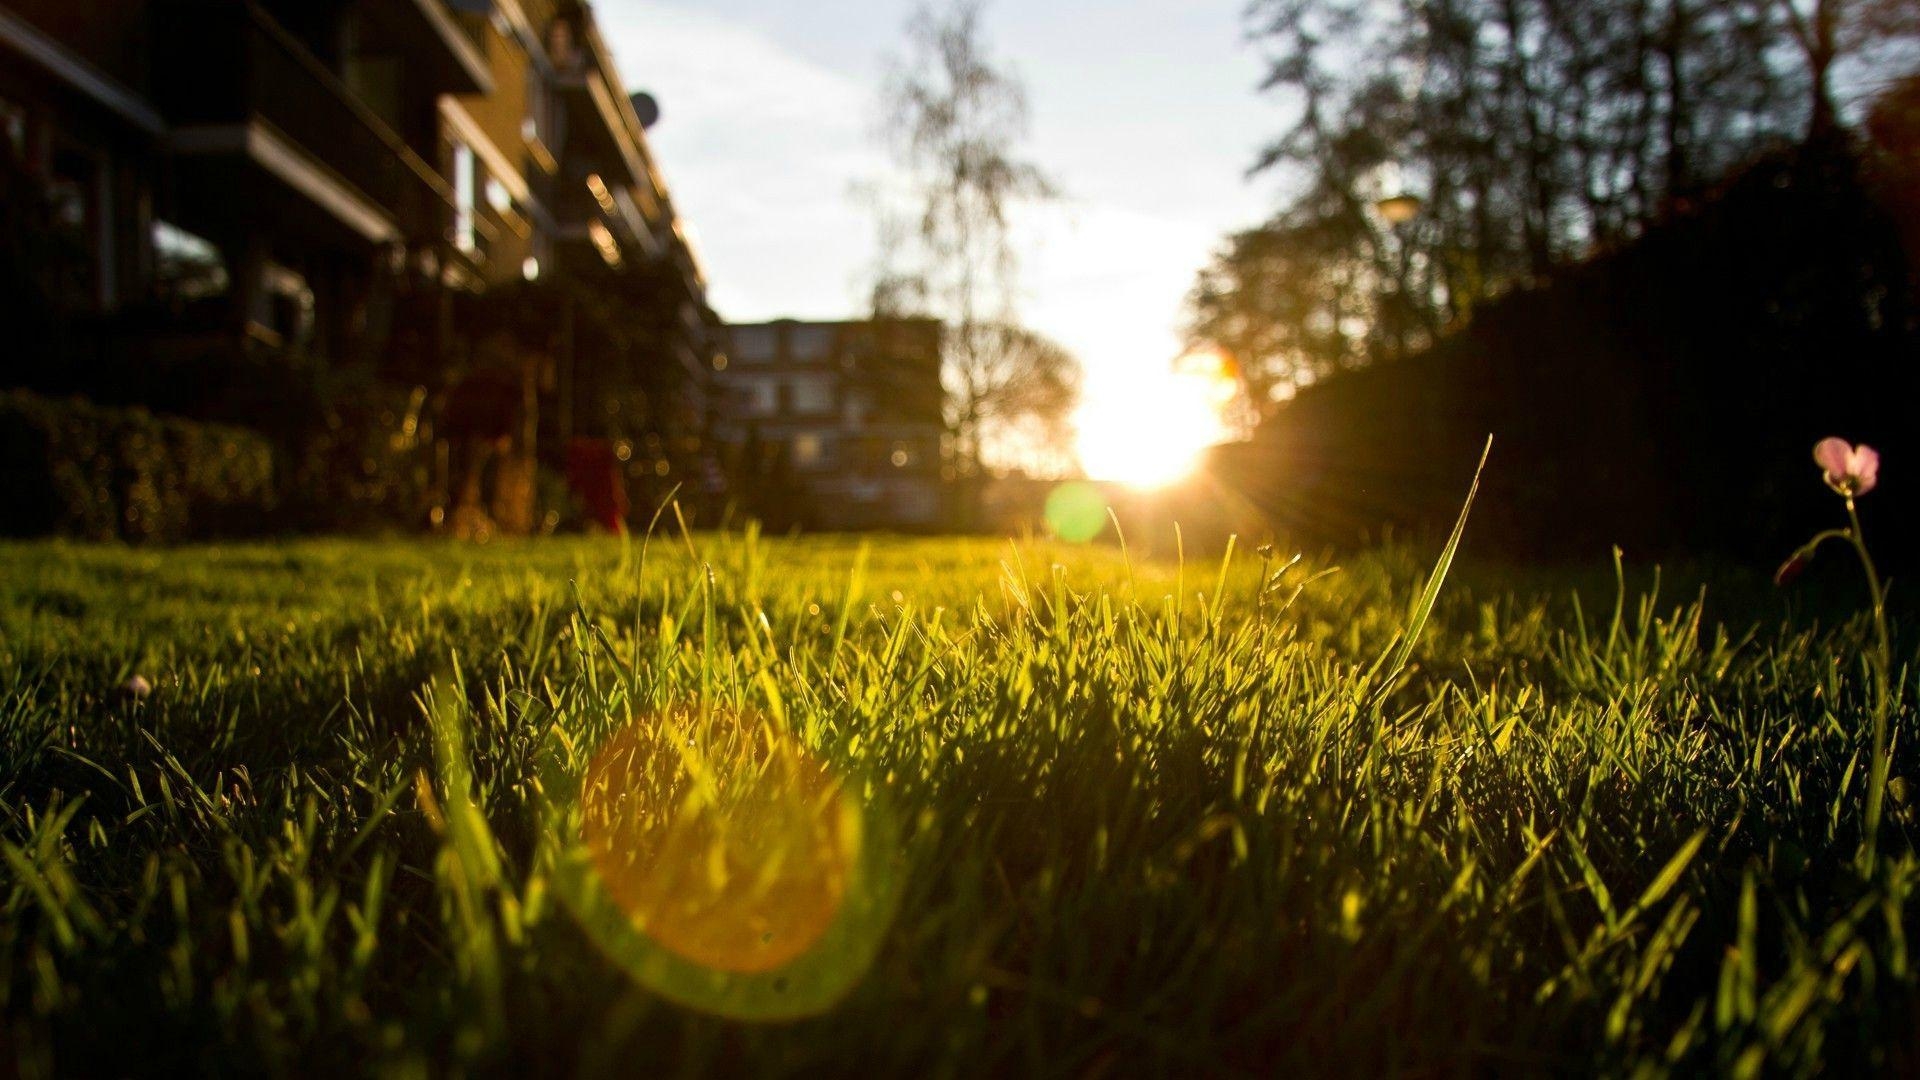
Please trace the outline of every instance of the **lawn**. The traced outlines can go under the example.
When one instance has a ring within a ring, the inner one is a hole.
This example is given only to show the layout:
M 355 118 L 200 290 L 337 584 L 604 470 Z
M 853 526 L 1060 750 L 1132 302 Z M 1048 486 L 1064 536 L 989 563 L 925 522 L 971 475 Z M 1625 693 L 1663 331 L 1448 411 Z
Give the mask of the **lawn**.
M 1866 618 L 1784 611 L 1752 578 L 1653 592 L 1650 566 L 1548 573 L 1457 567 L 1413 648 L 1401 647 L 1439 545 L 1301 562 L 1243 548 L 1229 561 L 1131 561 L 1115 548 L 956 540 L 808 540 L 675 532 L 646 544 L 603 539 L 488 546 L 332 541 L 158 550 L 40 544 L 0 545 L 0 1070 L 26 1075 L 184 1071 L 1107 1076 L 1162 1074 L 1913 1071 L 1915 854 L 1903 742 L 1875 856 L 1861 842 L 1873 695 Z

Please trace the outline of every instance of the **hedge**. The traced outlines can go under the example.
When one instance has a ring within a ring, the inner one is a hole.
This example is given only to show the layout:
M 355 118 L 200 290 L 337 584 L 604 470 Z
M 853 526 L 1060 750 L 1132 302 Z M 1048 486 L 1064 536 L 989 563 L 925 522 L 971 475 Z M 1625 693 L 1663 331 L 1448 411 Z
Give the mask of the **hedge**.
M 1833 434 L 1875 446 L 1890 463 L 1920 461 L 1920 279 L 1871 174 L 1850 158 L 1815 149 L 1775 156 L 1750 166 L 1687 213 L 1658 224 L 1638 239 L 1476 309 L 1472 321 L 1419 355 L 1333 376 L 1302 390 L 1267 423 L 1254 443 L 1227 454 L 1216 478 L 1240 500 L 1260 508 L 1298 543 L 1350 543 L 1387 533 L 1446 536 L 1488 434 L 1495 442 L 1468 536 L 1476 554 L 1511 559 L 1604 560 L 1615 545 L 1637 558 L 1731 557 L 1746 565 L 1770 566 L 1840 514 L 1809 456 L 1817 441 Z M 1920 471 L 1888 466 L 1879 489 L 1859 507 L 1884 565 L 1920 566 Z
M 140 408 L 102 407 L 77 398 L 55 399 L 20 390 L 0 390 L 0 533 L 16 536 L 62 535 L 95 540 L 166 541 L 261 531 L 274 504 L 274 458 L 271 443 L 261 435 L 243 429 L 156 416 Z

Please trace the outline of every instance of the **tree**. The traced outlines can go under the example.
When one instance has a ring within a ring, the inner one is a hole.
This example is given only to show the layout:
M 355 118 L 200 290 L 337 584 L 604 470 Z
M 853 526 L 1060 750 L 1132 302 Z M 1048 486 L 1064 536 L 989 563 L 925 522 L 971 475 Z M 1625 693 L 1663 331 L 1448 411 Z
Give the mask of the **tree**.
M 966 359 L 951 372 L 955 391 L 948 396 L 949 427 L 956 432 L 956 453 L 977 466 L 991 444 L 996 460 L 1047 469 L 1063 464 L 1059 459 L 1072 434 L 1067 421 L 1080 389 L 1079 365 L 1066 349 L 1038 333 L 1004 322 L 978 322 L 955 329 L 967 339 L 948 342 L 952 354 Z
M 1362 286 L 1366 268 L 1347 258 L 1353 222 L 1303 216 L 1232 234 L 1204 269 L 1188 299 L 1187 335 L 1191 341 L 1209 343 L 1226 351 L 1237 363 L 1245 395 L 1257 418 L 1294 390 L 1357 363 L 1368 351 L 1366 332 L 1385 323 L 1372 317 L 1373 290 Z
M 1840 127 L 1839 106 L 1834 92 L 1835 70 L 1846 61 L 1856 59 L 1872 64 L 1889 54 L 1911 49 L 1920 39 L 1920 8 L 1910 0 L 1760 0 L 1764 8 L 1781 18 L 1804 64 L 1810 93 L 1808 135 L 1810 141 L 1832 137 Z
M 1025 87 L 989 55 L 981 27 L 982 0 L 952 0 L 944 8 L 921 7 L 908 24 L 909 57 L 897 66 L 887 89 L 888 134 L 904 184 L 891 207 L 881 197 L 882 264 L 872 292 L 876 318 L 929 313 L 947 325 L 944 365 L 948 421 L 958 473 L 975 478 L 1016 430 L 1062 444 L 1078 385 L 1077 364 L 1062 348 L 1021 327 L 1015 309 L 1016 260 L 1012 242 L 1012 213 L 1020 206 L 1056 198 L 1055 187 L 1037 166 L 1020 158 L 1017 147 L 1028 131 Z
M 1477 307 L 1514 285 L 1540 281 L 1567 261 L 1627 241 L 1648 223 L 1687 204 L 1736 164 L 1803 131 L 1808 98 L 1799 75 L 1777 59 L 1792 46 L 1778 0 L 1253 0 L 1249 27 L 1271 56 L 1264 88 L 1286 103 L 1290 120 L 1255 165 L 1283 176 L 1291 195 L 1268 224 L 1230 238 L 1193 289 L 1190 330 L 1236 353 L 1255 393 L 1416 348 L 1471 317 Z M 1417 195 L 1418 217 L 1396 224 L 1376 209 L 1381 198 Z M 1798 3 L 1891 3 L 1897 0 L 1791 0 Z

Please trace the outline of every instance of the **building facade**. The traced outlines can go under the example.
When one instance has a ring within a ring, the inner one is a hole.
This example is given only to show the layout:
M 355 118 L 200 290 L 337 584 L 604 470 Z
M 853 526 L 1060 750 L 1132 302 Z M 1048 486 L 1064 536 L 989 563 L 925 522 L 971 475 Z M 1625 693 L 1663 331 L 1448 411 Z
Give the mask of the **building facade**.
M 734 474 L 762 487 L 746 500 L 797 505 L 796 524 L 827 530 L 858 529 L 934 530 L 947 524 L 948 510 L 944 476 L 941 365 L 942 326 L 933 319 L 902 319 L 881 321 L 815 322 L 780 321 L 730 326 L 731 349 L 714 380 L 716 402 L 715 435 L 738 462 Z
M 536 448 L 557 461 L 573 439 L 630 440 L 645 432 L 684 451 L 702 435 L 708 374 L 723 352 L 724 328 L 706 301 L 706 282 L 648 146 L 644 125 L 585 2 L 565 0 L 0 0 L 0 151 L 43 186 L 77 257 L 73 298 L 97 328 L 96 349 L 136 349 L 155 362 L 222 349 L 295 352 L 328 362 L 361 364 L 422 393 L 426 425 L 462 379 L 481 368 L 519 365 L 525 392 L 512 440 L 529 467 Z M 490 352 L 484 336 L 514 322 L 488 306 L 504 289 L 523 299 L 542 331 Z M 630 326 L 576 333 L 577 295 L 597 290 L 599 309 L 636 311 Z M 596 407 L 602 396 L 644 401 L 624 415 Z

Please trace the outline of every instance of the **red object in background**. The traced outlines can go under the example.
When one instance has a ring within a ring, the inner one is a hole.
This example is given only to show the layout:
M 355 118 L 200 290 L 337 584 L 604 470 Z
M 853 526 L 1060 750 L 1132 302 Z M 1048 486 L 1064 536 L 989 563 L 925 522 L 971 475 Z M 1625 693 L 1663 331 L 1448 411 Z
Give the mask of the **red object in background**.
M 624 533 L 628 502 L 624 479 L 612 442 L 606 439 L 577 437 L 569 442 L 566 473 L 569 487 L 582 500 L 588 519 L 615 533 Z

